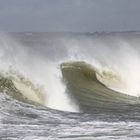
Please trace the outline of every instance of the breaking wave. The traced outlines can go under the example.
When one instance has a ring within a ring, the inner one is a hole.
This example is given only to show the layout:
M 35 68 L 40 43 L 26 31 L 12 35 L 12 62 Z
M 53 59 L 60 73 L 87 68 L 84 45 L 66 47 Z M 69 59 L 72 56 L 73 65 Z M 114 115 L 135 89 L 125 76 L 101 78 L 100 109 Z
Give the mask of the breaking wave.
M 102 110 L 109 111 L 122 112 L 128 110 L 129 110 L 130 106 L 134 106 L 140 104 L 140 98 L 135 96 L 133 96 L 119 92 L 116 90 L 111 90 L 113 89 L 107 87 L 108 85 L 112 86 L 114 83 L 115 85 L 120 82 L 122 82 L 121 81 L 120 77 L 116 77 L 119 75 L 114 75 L 114 73 L 105 71 L 101 72 L 103 73 L 100 72 L 95 68 L 89 64 L 82 62 L 78 61 L 80 62 L 69 62 L 61 64 L 62 73 L 65 80 L 67 84 L 68 89 L 74 94 L 76 99 L 78 100 L 81 107 L 83 111 Z
M 105 110 L 116 110 L 121 107 L 122 111 L 127 110 L 132 106 L 134 106 L 140 103 L 140 87 L 139 89 L 140 80 L 139 67 L 140 69 L 139 49 L 135 48 L 138 46 L 138 40 L 131 39 L 131 44 L 126 38 L 121 40 L 116 37 L 106 36 L 108 37 L 100 37 L 94 36 L 94 38 L 82 36 L 75 37 L 68 36 L 66 37 L 62 36 L 56 39 L 50 40 L 46 43 L 45 39 L 37 46 L 36 42 L 23 42 L 15 37 L 12 38 L 2 34 L 1 33 L 0 44 L 0 94 L 5 93 L 14 99 L 27 103 L 37 105 L 41 105 L 55 109 L 76 112 L 82 111 L 95 110 L 99 108 Z M 31 34 L 31 38 L 35 37 Z M 28 35 L 24 35 L 24 37 L 28 37 Z M 31 47 L 27 45 L 32 44 Z M 43 47 L 40 45 L 43 44 Z

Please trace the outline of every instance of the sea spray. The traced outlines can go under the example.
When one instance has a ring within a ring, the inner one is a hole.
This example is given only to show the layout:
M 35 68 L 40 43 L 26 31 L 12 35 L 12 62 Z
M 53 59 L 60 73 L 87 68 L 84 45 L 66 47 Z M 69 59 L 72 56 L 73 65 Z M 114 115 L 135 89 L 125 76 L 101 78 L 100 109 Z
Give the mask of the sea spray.
M 95 68 L 97 69 L 97 77 L 99 80 L 101 82 L 109 88 L 114 90 L 120 92 L 133 96 L 135 96 L 139 97 L 140 95 L 140 87 L 139 89 L 140 81 L 140 76 L 139 72 L 140 66 L 140 52 L 139 47 L 140 41 L 136 39 L 131 38 L 131 40 L 128 39 L 124 37 L 120 38 L 117 36 L 113 36 L 107 35 L 109 36 L 102 37 L 102 36 L 90 38 L 91 37 L 87 37 L 79 39 L 73 39 L 63 42 L 65 43 L 68 50 L 68 57 L 67 61 L 84 61 L 90 64 Z
M 36 93 L 35 90 L 32 90 L 30 86 L 29 87 L 25 84 L 20 81 L 13 80 L 13 84 L 14 83 L 16 88 L 22 93 L 23 91 L 23 96 L 27 97 L 30 100 L 36 101 L 40 103 L 42 102 L 37 99 L 37 98 L 36 94 L 42 94 L 44 97 L 45 102 L 41 104 L 45 106 L 55 109 L 67 111 L 76 112 L 79 110 L 77 105 L 76 104 L 66 92 L 66 89 L 64 84 L 62 81 L 61 73 L 59 67 L 59 63 L 57 63 L 50 61 L 49 62 L 38 55 L 34 56 L 33 54 L 30 54 L 28 48 L 16 41 L 5 35 L 3 35 L 2 37 L 1 35 L 0 46 L 1 51 L 0 58 L 1 56 L 0 64 L 1 62 L 0 68 L 1 74 L 2 72 L 5 77 L 6 73 L 15 79 L 14 76 L 16 75 L 12 75 L 11 71 L 13 71 L 19 75 L 20 75 L 29 81 L 32 82 L 33 85 L 37 87 L 42 88 L 42 93 Z M 29 93 L 24 93 L 27 92 Z
M 49 40 L 46 36 L 42 38 L 40 43 L 36 41 L 38 38 L 31 43 L 34 44 L 30 46 L 31 42 L 19 39 L 13 35 L 8 36 L 1 34 L 0 37 L 0 73 L 7 73 L 12 70 L 26 78 L 30 81 L 37 87 L 41 87 L 43 96 L 45 93 L 45 106 L 47 106 L 56 109 L 71 111 L 78 111 L 78 106 L 75 100 L 72 96 L 73 93 L 68 93 L 66 87 L 65 83 L 62 81 L 62 77 L 60 68 L 60 64 L 64 62 L 75 61 L 83 61 L 93 66 L 96 70 L 98 76 L 97 77 L 99 81 L 109 88 L 132 96 L 139 96 L 140 92 L 139 85 L 140 81 L 139 70 L 140 63 L 138 43 L 139 45 L 140 43 L 137 39 L 136 42 L 132 37 L 130 41 L 127 37 L 118 38 L 120 37 L 114 35 L 98 36 L 88 36 L 84 35 L 82 36 L 78 35 L 70 36 L 61 36 L 56 39 L 56 37 Z M 34 34 L 31 34 L 30 37 L 34 37 Z M 28 35 L 23 36 L 27 37 Z

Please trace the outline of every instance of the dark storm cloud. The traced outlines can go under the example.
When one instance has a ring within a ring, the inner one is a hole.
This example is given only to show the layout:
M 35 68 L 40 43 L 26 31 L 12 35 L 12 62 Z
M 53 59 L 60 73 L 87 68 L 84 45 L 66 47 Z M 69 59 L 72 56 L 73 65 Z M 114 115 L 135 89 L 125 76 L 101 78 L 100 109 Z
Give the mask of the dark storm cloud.
M 81 31 L 88 31 L 92 32 L 97 31 L 107 31 L 136 30 L 140 30 L 140 0 L 0 0 L 0 30 L 5 31 L 76 31 L 74 32 Z

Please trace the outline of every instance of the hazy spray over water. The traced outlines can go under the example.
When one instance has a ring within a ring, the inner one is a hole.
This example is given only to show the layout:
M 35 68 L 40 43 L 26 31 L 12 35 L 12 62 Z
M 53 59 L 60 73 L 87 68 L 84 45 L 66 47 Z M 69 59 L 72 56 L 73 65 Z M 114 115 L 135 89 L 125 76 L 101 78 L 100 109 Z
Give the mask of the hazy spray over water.
M 12 70 L 21 75 L 33 83 L 37 87 L 41 88 L 41 93 L 46 103 L 42 104 L 51 108 L 63 110 L 68 111 L 79 111 L 79 108 L 74 99 L 66 92 L 66 88 L 65 83 L 62 82 L 62 77 L 60 69 L 60 63 L 68 61 L 84 61 L 90 64 L 97 69 L 97 77 L 103 84 L 112 89 L 134 96 L 140 96 L 140 86 L 139 88 L 140 80 L 140 76 L 139 72 L 140 66 L 140 62 L 139 47 L 140 41 L 132 39 L 130 40 L 127 38 L 121 38 L 110 36 L 105 37 L 103 36 L 99 37 L 95 36 L 91 37 L 86 36 L 76 37 L 68 37 L 70 36 L 50 40 L 44 43 L 44 47 L 38 46 L 38 50 L 44 50 L 39 53 L 35 53 L 35 46 L 28 47 L 24 44 L 9 37 L 5 35 L 1 34 L 0 37 L 0 69 L 1 73 L 9 72 Z M 55 56 L 54 59 L 48 59 L 48 51 L 50 54 L 50 56 Z M 46 53 L 44 56 L 44 51 Z
M 45 102 L 44 105 L 49 107 L 52 108 L 67 111 L 71 111 L 73 112 L 78 111 L 78 107 L 76 104 L 70 97 L 66 92 L 66 88 L 63 82 L 62 83 L 62 78 L 59 66 L 59 63 L 54 62 L 52 61 L 44 60 L 40 57 L 36 55 L 29 53 L 28 49 L 21 44 L 9 38 L 8 36 L 2 35 L 0 41 L 0 69 L 1 73 L 5 74 L 9 72 L 11 76 L 11 71 L 17 72 L 15 73 L 22 75 L 25 79 L 29 80 L 37 87 L 41 88 L 42 95 L 45 99 L 44 98 Z M 27 89 L 23 89 L 23 85 L 24 84 L 19 85 L 19 84 L 15 86 L 20 90 L 22 91 L 31 92 L 25 94 L 30 98 L 34 98 L 29 95 L 36 96 L 34 95 L 39 93 L 30 93 L 34 91 Z M 29 87 L 28 87 L 24 86 L 24 88 L 31 88 Z

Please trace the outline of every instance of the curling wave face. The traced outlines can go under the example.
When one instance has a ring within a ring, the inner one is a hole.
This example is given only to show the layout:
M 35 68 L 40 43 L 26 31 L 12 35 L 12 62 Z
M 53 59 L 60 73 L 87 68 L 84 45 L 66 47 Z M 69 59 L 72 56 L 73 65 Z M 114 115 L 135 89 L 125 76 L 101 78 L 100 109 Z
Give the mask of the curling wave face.
M 129 108 L 133 107 L 132 108 L 136 106 L 138 107 L 138 104 L 140 104 L 140 98 L 138 97 L 130 96 L 130 95 L 118 92 L 107 87 L 108 83 L 104 82 L 110 80 L 110 83 L 113 83 L 116 78 L 113 74 L 109 72 L 104 73 L 104 71 L 102 74 L 95 68 L 89 64 L 82 62 L 78 61 L 80 62 L 70 62 L 62 63 L 61 66 L 62 73 L 65 81 L 66 81 L 68 89 L 79 102 L 79 104 L 82 110 L 86 112 L 89 111 L 101 110 L 105 111 L 122 112 L 129 110 L 132 110 Z M 118 77 L 117 80 L 119 79 Z

